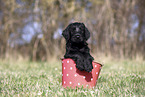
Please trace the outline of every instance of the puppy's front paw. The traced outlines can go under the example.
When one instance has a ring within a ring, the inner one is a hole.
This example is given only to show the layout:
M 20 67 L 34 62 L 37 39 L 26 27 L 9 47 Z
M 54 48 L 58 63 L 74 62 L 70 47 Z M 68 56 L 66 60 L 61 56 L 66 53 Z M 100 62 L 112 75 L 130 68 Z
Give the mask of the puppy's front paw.
M 91 72 L 93 68 L 92 64 L 91 64 L 87 67 L 89 68 L 84 69 L 86 70 L 84 71 Z
M 76 62 L 76 68 L 80 70 L 81 71 L 85 70 L 84 69 L 83 62 L 81 62 L 80 60 Z
M 92 61 L 86 60 L 85 69 L 85 71 L 90 72 L 91 72 L 93 68 Z

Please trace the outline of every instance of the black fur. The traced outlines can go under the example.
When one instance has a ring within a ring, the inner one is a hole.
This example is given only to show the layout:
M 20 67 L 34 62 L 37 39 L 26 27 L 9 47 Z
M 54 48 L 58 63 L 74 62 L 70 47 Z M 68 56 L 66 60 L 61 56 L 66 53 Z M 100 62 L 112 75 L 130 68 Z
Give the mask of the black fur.
M 92 63 L 93 59 L 94 60 L 92 56 L 91 56 L 89 52 L 90 50 L 87 43 L 86 42 L 89 38 L 90 37 L 90 33 L 83 23 L 80 23 L 77 22 L 69 24 L 65 30 L 64 30 L 62 34 L 66 40 L 66 52 L 64 56 L 64 58 L 70 58 L 74 60 L 76 64 L 76 66 L 79 70 L 84 71 L 82 70 L 89 72 L 91 72 L 93 68 Z

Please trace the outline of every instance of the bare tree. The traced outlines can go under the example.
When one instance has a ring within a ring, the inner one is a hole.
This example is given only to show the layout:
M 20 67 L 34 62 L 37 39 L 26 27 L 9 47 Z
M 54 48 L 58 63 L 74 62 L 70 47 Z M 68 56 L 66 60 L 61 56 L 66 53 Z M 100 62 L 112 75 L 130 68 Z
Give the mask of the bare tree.
M 11 55 L 16 57 L 19 54 L 24 57 L 28 57 L 34 61 L 39 60 L 48 60 L 54 57 L 62 57 L 64 53 L 65 49 L 65 40 L 61 36 L 54 38 L 58 28 L 62 30 L 71 22 L 74 21 L 84 22 L 90 31 L 91 33 L 91 37 L 89 41 L 90 46 L 93 53 L 98 54 L 103 54 L 107 56 L 117 57 L 134 58 L 139 55 L 145 58 L 145 27 L 145 1 L 141 0 L 81 0 L 34 0 L 36 1 L 30 0 L 12 0 L 8 1 L 4 0 L 0 0 L 0 56 L 5 58 Z M 32 32 L 28 33 L 28 30 L 24 31 L 29 24 L 34 24 L 32 25 L 39 24 L 35 27 L 32 27 L 31 30 L 35 30 L 33 32 L 32 38 L 28 42 L 28 38 Z M 23 37 L 27 32 L 27 37 Z M 40 29 L 42 31 L 36 31 Z

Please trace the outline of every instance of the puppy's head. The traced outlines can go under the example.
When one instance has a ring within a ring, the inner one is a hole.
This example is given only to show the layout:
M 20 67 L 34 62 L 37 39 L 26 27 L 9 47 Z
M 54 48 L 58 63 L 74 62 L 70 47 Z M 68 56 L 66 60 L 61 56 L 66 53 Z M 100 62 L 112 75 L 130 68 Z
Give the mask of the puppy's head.
M 66 40 L 66 41 L 70 41 L 75 43 L 79 43 L 85 41 L 87 41 L 90 36 L 90 33 L 83 23 L 80 23 L 77 22 L 69 24 L 63 32 L 62 34 Z

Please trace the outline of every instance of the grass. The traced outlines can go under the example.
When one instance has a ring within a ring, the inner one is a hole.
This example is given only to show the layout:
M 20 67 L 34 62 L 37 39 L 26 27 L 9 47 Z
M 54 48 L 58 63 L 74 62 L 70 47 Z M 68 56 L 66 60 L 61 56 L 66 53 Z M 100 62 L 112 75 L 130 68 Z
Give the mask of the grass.
M 52 63 L 46 62 L 33 62 L 23 61 L 19 62 L 11 61 L 6 62 L 1 60 L 0 63 L 0 96 L 21 96 L 33 96 L 64 97 L 89 97 L 104 96 L 108 97 L 117 96 L 122 96 L 122 97 L 126 96 L 130 96 L 141 97 L 145 96 L 145 63 L 143 60 L 142 62 L 138 61 L 126 60 L 128 61 L 122 60 L 124 61 L 108 61 L 104 62 L 104 67 L 102 68 L 98 82 L 95 88 L 93 89 L 81 89 L 83 88 L 75 89 L 66 89 L 62 88 L 61 83 L 61 61 L 51 62 Z

